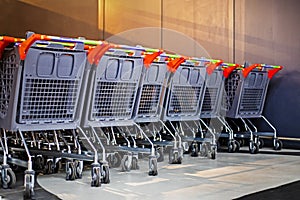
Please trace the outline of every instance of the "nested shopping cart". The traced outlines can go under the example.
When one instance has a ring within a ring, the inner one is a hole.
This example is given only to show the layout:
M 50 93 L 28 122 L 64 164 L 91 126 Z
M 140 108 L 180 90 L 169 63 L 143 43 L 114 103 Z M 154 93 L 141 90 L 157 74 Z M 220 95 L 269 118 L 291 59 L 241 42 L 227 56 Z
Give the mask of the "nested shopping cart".
M 150 154 L 149 159 L 149 175 L 157 175 L 157 163 L 154 145 L 148 137 L 138 125 L 134 121 L 134 115 L 133 115 L 135 104 L 137 100 L 138 90 L 142 75 L 146 69 L 144 66 L 144 57 L 141 55 L 145 48 L 139 47 L 131 47 L 124 45 L 113 45 L 103 51 L 101 45 L 90 52 L 91 57 L 93 61 L 89 66 L 90 73 L 87 79 L 89 87 L 87 88 L 85 106 L 81 126 L 84 128 L 89 128 L 98 141 L 102 141 L 110 162 L 120 152 L 127 152 L 123 156 L 121 162 L 115 161 L 122 165 L 122 170 L 127 171 L 138 168 L 137 160 L 138 158 L 134 151 L 142 151 L 136 147 L 134 139 L 132 135 L 141 135 L 146 138 L 151 145 L 151 149 L 143 149 L 143 152 Z M 117 140 L 121 138 L 125 139 L 126 145 L 120 144 Z M 128 137 L 133 140 L 129 141 Z
M 203 92 L 205 84 L 206 69 L 202 62 L 198 61 L 194 59 L 186 58 L 181 57 L 180 64 L 171 76 L 169 77 L 164 104 L 164 111 L 162 114 L 162 119 L 173 133 L 178 137 L 178 148 L 174 148 L 170 150 L 169 163 L 181 163 L 183 154 L 183 145 L 182 141 L 187 142 L 192 142 L 195 138 L 195 134 L 199 128 L 199 124 L 200 114 L 203 97 Z M 192 133 L 193 135 L 189 137 L 188 133 Z M 175 60 L 180 58 L 176 57 Z
M 81 177 L 83 164 L 81 160 L 94 160 L 92 158 L 81 155 L 81 148 L 76 129 L 80 122 L 83 102 L 81 96 L 83 85 L 82 79 L 86 61 L 86 52 L 82 42 L 67 38 L 51 37 L 43 35 L 30 33 L 26 40 L 13 39 L 6 37 L 1 37 L 0 86 L 0 111 L 1 143 L 3 154 L 3 162 L 1 170 L 1 175 L 2 187 L 10 187 L 15 181 L 15 177 L 7 162 L 26 167 L 24 183 L 25 187 L 25 198 L 34 196 L 34 177 L 33 162 L 42 165 L 47 158 L 47 166 L 51 172 L 61 158 L 66 158 L 70 161 L 66 163 L 66 179 L 73 179 Z M 12 148 L 14 153 L 21 152 L 19 158 L 13 157 L 8 157 Z M 28 161 L 24 161 L 22 154 L 26 156 Z M 78 162 L 73 161 L 74 158 Z
M 225 116 L 229 119 L 226 124 L 230 126 L 230 122 L 233 122 L 233 126 L 231 123 L 231 130 L 235 129 L 238 131 L 230 134 L 231 138 L 245 139 L 249 139 L 249 149 L 250 153 L 258 153 L 260 144 L 260 137 L 269 138 L 273 139 L 274 150 L 278 150 L 282 148 L 282 142 L 277 137 L 276 128 L 262 115 L 268 86 L 270 80 L 276 73 L 282 69 L 282 66 L 277 66 L 262 64 L 254 64 L 250 66 L 246 64 L 241 68 L 233 71 L 225 81 L 224 91 L 225 93 L 225 101 L 222 107 L 223 111 L 226 112 Z M 259 131 L 251 120 L 256 118 L 263 119 L 270 128 L 274 131 L 267 131 L 265 132 Z M 245 132 L 240 131 L 242 127 L 230 119 L 239 119 L 242 123 Z M 233 145 L 240 145 L 238 141 L 235 141 Z

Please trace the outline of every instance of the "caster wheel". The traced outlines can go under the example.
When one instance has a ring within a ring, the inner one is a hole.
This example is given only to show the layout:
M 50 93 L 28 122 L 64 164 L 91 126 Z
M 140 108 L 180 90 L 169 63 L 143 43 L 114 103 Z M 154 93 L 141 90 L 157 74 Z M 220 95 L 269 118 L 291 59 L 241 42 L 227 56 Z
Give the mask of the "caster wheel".
M 169 153 L 169 164 L 177 164 L 177 159 L 178 161 L 179 154 L 177 149 L 171 149 Z
M 193 142 L 191 145 L 191 157 L 198 157 L 199 150 L 198 145 L 197 143 Z
M 200 152 L 200 156 L 203 157 L 207 157 L 208 155 L 208 147 L 206 143 L 202 143 L 204 144 L 201 144 Z
M 93 187 L 97 187 L 101 186 L 101 180 L 100 165 L 98 164 L 92 164 L 91 174 L 92 178 L 91 185 Z
M 109 166 L 107 165 L 103 166 L 102 167 L 102 174 L 101 183 L 108 184 L 110 183 L 110 177 Z
M 54 167 L 54 172 L 57 173 L 62 170 L 62 161 L 60 158 L 57 162 L 56 160 L 55 169 Z
M 258 140 L 258 144 L 260 149 L 264 147 L 264 140 L 260 138 Z
M 110 167 L 115 168 L 119 167 L 121 164 L 121 159 L 122 161 L 120 154 L 116 152 L 117 153 L 112 154 L 108 154 L 107 160 Z
M 2 168 L 1 173 L 1 179 L 0 179 L 2 184 L 2 188 L 4 188 L 5 189 L 14 187 L 16 183 L 16 176 L 12 169 L 10 168 Z
M 234 152 L 239 152 L 240 148 L 240 142 L 236 140 L 234 140 L 234 145 L 235 147 Z
M 228 152 L 231 153 L 235 152 L 235 142 L 233 141 L 229 141 L 228 144 Z
M 67 162 L 66 165 L 66 180 L 75 180 L 76 178 L 76 168 L 74 163 L 72 162 Z
M 80 179 L 82 178 L 83 166 L 83 161 L 75 161 L 74 164 L 76 174 L 75 172 L 75 178 Z
M 34 172 L 29 172 L 29 174 L 25 174 L 25 178 L 24 182 L 25 182 L 24 186 L 25 186 L 23 198 L 27 200 L 28 199 L 34 199 L 35 194 L 34 191 Z
M 249 150 L 251 154 L 257 154 L 259 152 L 259 148 L 258 144 L 251 141 L 249 144 Z
M 46 164 L 46 173 L 49 174 L 53 174 L 54 172 L 54 167 L 55 169 L 54 164 L 52 160 L 48 160 Z
M 45 163 L 44 164 L 45 161 L 43 157 L 41 156 L 37 156 L 35 159 L 34 166 L 35 170 L 40 171 L 42 171 L 44 169 Z
M 131 169 L 132 160 L 129 155 L 124 155 L 121 161 L 121 168 L 123 169 L 120 169 L 124 172 L 127 171 L 128 173 Z
M 274 143 L 274 150 L 281 150 L 283 146 L 283 144 L 281 140 L 277 139 L 276 139 Z
M 138 170 L 139 168 L 138 161 L 139 160 L 135 157 L 132 158 L 132 162 L 131 169 L 134 170 Z
M 157 166 L 157 161 L 156 157 L 150 157 L 149 160 L 149 171 L 148 175 L 151 176 L 156 176 L 158 175 Z
M 164 148 L 161 147 L 157 148 L 157 152 L 156 150 L 157 154 L 157 162 L 163 162 L 164 160 L 164 156 L 163 149 Z

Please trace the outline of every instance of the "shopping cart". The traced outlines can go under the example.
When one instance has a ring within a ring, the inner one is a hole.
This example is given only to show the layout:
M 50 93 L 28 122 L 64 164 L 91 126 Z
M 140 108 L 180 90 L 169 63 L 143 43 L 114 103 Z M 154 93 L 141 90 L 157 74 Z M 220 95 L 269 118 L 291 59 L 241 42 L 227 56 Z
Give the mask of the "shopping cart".
M 25 197 L 31 198 L 34 194 L 34 177 L 33 162 L 41 161 L 39 157 L 48 156 L 46 166 L 53 168 L 55 163 L 60 160 L 55 158 L 66 158 L 70 160 L 66 166 L 67 172 L 66 179 L 80 178 L 82 173 L 82 160 L 80 144 L 75 130 L 79 123 L 83 102 L 80 96 L 82 85 L 82 80 L 86 59 L 86 52 L 82 42 L 66 38 L 50 38 L 43 35 L 29 33 L 27 40 L 19 39 L 14 39 L 7 37 L 1 37 L 1 48 L 0 75 L 1 79 L 0 86 L 0 114 L 1 140 L 1 145 L 3 153 L 3 162 L 1 171 L 2 177 L 2 187 L 10 187 L 15 181 L 13 172 L 7 163 L 8 161 L 16 165 L 27 167 L 25 174 Z M 12 157 L 8 158 L 10 152 L 10 148 L 14 148 L 14 152 L 24 152 L 27 157 L 28 161 Z M 83 159 L 92 160 L 92 158 L 83 157 Z M 62 145 L 67 151 L 63 152 Z M 78 160 L 76 165 L 74 159 Z
M 274 149 L 278 150 L 282 148 L 282 142 L 277 137 L 276 129 L 262 114 L 268 87 L 269 81 L 276 73 L 282 69 L 282 66 L 277 66 L 261 64 L 256 64 L 249 66 L 246 64 L 241 68 L 233 71 L 225 81 L 225 101 L 222 107 L 223 111 L 226 112 L 227 122 L 224 122 L 228 128 L 232 130 L 230 139 L 236 138 L 240 140 L 249 139 L 249 149 L 250 153 L 258 153 L 260 144 L 260 137 L 272 138 L 273 140 Z M 271 132 L 260 132 L 251 120 L 256 118 L 262 119 L 274 130 Z M 229 145 L 232 149 L 239 148 L 241 142 L 235 141 L 231 141 Z M 237 122 L 231 119 L 238 119 L 242 122 L 242 127 Z M 243 126 L 245 132 L 240 132 Z M 238 132 L 233 133 L 233 130 L 238 130 Z
M 205 86 L 204 81 L 205 81 L 206 69 L 203 63 L 205 60 L 201 61 L 189 58 L 182 58 L 180 64 L 169 79 L 164 104 L 164 111 L 162 114 L 162 119 L 173 133 L 178 137 L 178 145 L 170 150 L 169 163 L 181 163 L 183 155 L 183 145 L 182 140 L 189 142 L 194 140 L 196 132 L 198 128 L 198 123 L 200 116 L 201 106 L 203 98 L 202 94 Z M 189 132 L 193 132 L 193 136 L 191 137 L 185 134 Z M 175 61 L 180 58 L 175 57 Z M 187 123 L 192 122 L 191 125 Z
M 96 48 L 90 52 L 94 61 L 89 67 L 91 72 L 88 78 L 88 82 L 89 88 L 87 88 L 84 112 L 81 125 L 82 127 L 91 129 L 94 136 L 104 144 L 104 148 L 107 152 L 108 161 L 113 160 L 119 157 L 118 152 L 123 152 L 123 157 L 121 161 L 114 161 L 121 164 L 122 170 L 126 171 L 139 168 L 137 163 L 138 157 L 134 152 L 138 152 L 142 151 L 149 154 L 149 175 L 157 175 L 157 166 L 154 145 L 148 137 L 138 125 L 134 122 L 133 115 L 135 103 L 137 100 L 138 89 L 141 77 L 144 72 L 144 59 L 141 53 L 145 50 L 141 47 L 131 47 L 124 45 L 112 45 L 111 48 L 107 48 L 106 51 L 101 50 L 101 47 Z M 135 139 L 131 136 L 139 134 L 147 139 L 151 145 L 151 149 L 138 149 L 135 144 L 135 140 L 129 141 L 128 137 Z M 117 142 L 121 138 L 125 140 L 126 146 Z

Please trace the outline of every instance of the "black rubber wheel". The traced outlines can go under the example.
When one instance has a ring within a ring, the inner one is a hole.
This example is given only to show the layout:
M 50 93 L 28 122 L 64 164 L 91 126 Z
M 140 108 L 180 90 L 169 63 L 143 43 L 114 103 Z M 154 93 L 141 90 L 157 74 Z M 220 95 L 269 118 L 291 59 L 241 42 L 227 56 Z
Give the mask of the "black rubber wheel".
M 15 186 L 16 182 L 16 176 L 12 169 L 11 168 L 7 168 L 6 170 L 7 172 L 6 177 L 2 177 L 1 181 L 2 185 L 3 188 L 5 189 L 9 188 L 13 188 Z M 2 170 L 4 170 L 3 168 Z
M 52 160 L 48 160 L 50 161 L 47 161 L 46 166 L 46 170 L 47 168 L 46 173 L 49 174 L 53 174 L 54 172 L 54 165 Z
M 117 152 L 113 154 L 109 154 L 108 157 L 108 162 L 110 167 L 115 168 L 120 167 L 122 158 L 121 159 L 121 155 Z
M 128 173 L 131 169 L 131 164 L 129 160 L 129 156 L 128 155 L 124 155 L 121 161 L 121 165 L 122 171 L 127 171 Z
M 103 166 L 102 176 L 101 181 L 101 183 L 108 184 L 110 183 L 110 177 L 109 166 Z
M 235 142 L 233 141 L 229 141 L 228 144 L 228 152 L 231 153 L 235 152 Z
M 281 150 L 283 146 L 283 144 L 281 140 L 277 139 L 276 140 L 274 144 L 276 144 L 274 146 L 274 150 Z
M 211 147 L 211 151 L 210 158 L 213 160 L 217 159 L 216 158 L 217 151 L 217 147 L 218 146 L 214 145 Z
M 179 157 L 178 152 L 177 150 L 171 149 L 169 153 L 169 164 L 177 164 L 178 158 Z
M 240 142 L 236 140 L 234 140 L 234 145 L 235 147 L 234 152 L 239 152 L 240 148 Z
M 92 177 L 91 186 L 94 187 L 100 187 L 101 185 L 100 176 L 101 178 L 100 173 L 100 167 L 92 167 Z
M 259 147 L 257 143 L 251 142 L 249 144 L 249 150 L 251 154 L 257 154 L 259 151 Z
M 139 168 L 138 161 L 139 160 L 135 157 L 132 158 L 132 162 L 131 169 L 134 170 L 138 170 Z
M 198 154 L 199 152 L 198 144 L 195 142 L 194 141 L 191 145 L 191 157 L 197 157 L 200 155 Z
M 68 167 L 68 171 L 66 173 L 66 180 L 75 180 L 76 178 L 76 168 L 74 162 L 67 162 L 66 165 L 70 165 Z
M 156 150 L 157 156 L 157 162 L 163 162 L 164 160 L 164 156 L 163 149 L 164 148 L 161 147 L 157 148 L 157 152 Z
M 203 157 L 207 157 L 208 155 L 208 147 L 206 143 L 203 143 L 200 151 L 200 156 Z
M 35 159 L 34 165 L 35 169 L 35 170 L 39 171 L 44 169 L 45 165 L 44 161 L 45 163 L 45 161 L 43 157 L 41 156 L 37 156 Z
M 33 196 L 34 198 L 34 191 L 32 187 L 31 186 L 30 181 L 30 177 L 28 176 L 24 177 L 26 178 L 25 183 L 24 196 L 23 196 L 25 200 L 34 199 Z
M 54 170 L 55 173 L 57 173 L 62 170 L 62 161 L 60 158 L 60 160 L 56 162 Z
M 83 166 L 80 165 L 80 161 L 75 161 L 74 164 L 76 174 L 75 172 L 75 178 L 80 179 L 82 178 L 82 173 L 83 169 L 80 168 Z
M 156 176 L 158 175 L 157 166 L 157 159 L 155 158 L 150 157 L 149 160 L 149 171 L 148 175 L 151 176 Z
M 260 138 L 258 140 L 258 144 L 260 149 L 264 147 L 264 140 Z

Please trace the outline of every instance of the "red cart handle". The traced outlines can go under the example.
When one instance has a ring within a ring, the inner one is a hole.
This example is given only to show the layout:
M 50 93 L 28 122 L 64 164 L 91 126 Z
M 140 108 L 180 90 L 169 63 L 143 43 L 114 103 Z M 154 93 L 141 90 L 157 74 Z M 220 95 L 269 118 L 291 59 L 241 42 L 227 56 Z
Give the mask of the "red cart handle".
M 99 62 L 102 57 L 109 49 L 113 47 L 111 44 L 104 42 L 103 43 L 97 46 L 90 51 L 87 57 L 88 60 L 90 64 L 94 64 L 98 65 Z
M 206 68 L 207 74 L 210 75 L 212 74 L 215 69 L 223 63 L 223 61 L 221 60 L 217 60 L 219 61 L 213 62 L 213 61 L 208 63 L 208 66 Z
M 153 54 L 145 54 L 144 60 L 144 64 L 146 68 L 150 67 L 151 63 L 161 54 L 164 52 L 161 50 L 160 51 L 152 53 Z
M 231 73 L 237 68 L 241 65 L 238 64 L 228 64 L 227 63 L 226 68 L 223 69 L 223 76 L 226 78 L 228 78 Z
M 16 38 L 8 36 L 0 36 L 0 60 L 2 57 L 2 53 L 3 55 L 4 50 L 10 43 L 23 42 L 24 40 L 25 39 Z
M 254 64 L 250 66 L 242 69 L 243 76 L 246 78 L 252 70 L 258 67 L 262 67 L 261 66 L 260 64 Z
M 182 57 L 178 57 L 180 58 L 176 58 L 172 60 L 167 63 L 168 70 L 173 73 L 177 70 L 181 63 L 183 63 L 186 59 Z

